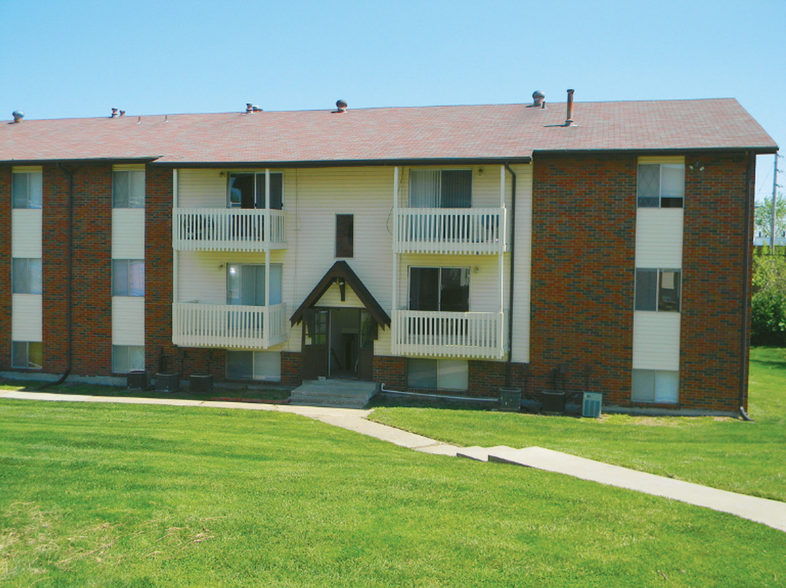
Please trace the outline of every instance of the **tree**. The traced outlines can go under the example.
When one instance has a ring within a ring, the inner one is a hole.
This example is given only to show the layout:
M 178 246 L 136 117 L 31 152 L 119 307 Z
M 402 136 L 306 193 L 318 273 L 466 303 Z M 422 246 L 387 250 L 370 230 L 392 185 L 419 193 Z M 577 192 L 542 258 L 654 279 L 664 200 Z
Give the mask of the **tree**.
M 754 224 L 754 231 L 756 237 L 760 236 L 769 239 L 771 233 L 772 207 L 772 201 L 771 197 L 769 199 L 757 202 L 755 207 Z M 786 228 L 786 197 L 780 192 L 776 198 L 776 237 L 782 237 Z
M 770 255 L 769 246 L 758 249 L 754 259 L 753 272 L 752 327 L 751 342 L 756 345 L 769 345 L 786 346 L 786 259 L 784 247 L 776 247 L 774 253 Z

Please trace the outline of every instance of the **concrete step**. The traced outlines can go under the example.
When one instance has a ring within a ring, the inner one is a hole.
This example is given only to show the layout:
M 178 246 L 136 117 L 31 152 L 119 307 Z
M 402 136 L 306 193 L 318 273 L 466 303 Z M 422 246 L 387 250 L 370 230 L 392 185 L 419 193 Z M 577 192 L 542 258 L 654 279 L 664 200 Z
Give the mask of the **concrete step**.
M 511 448 L 506 446 L 497 446 L 489 448 L 486 448 L 478 446 L 472 446 L 474 447 L 462 448 L 457 449 L 456 456 L 458 457 L 462 457 L 484 462 L 490 461 L 490 458 L 492 454 L 503 452 L 506 450 L 511 450 Z
M 299 405 L 351 408 L 363 408 L 378 391 L 378 385 L 372 382 L 348 380 L 319 380 L 304 382 L 301 386 L 292 391 L 290 398 L 290 404 Z

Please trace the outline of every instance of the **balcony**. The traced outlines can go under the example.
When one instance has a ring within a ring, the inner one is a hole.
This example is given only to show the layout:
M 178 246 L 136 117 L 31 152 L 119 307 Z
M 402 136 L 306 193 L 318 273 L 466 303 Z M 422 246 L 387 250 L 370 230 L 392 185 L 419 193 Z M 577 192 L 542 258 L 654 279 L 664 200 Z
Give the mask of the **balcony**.
M 447 312 L 402 310 L 393 312 L 392 325 L 392 355 L 432 356 L 481 359 L 503 359 L 507 351 L 505 338 L 506 324 L 504 312 Z
M 507 251 L 506 208 L 408 208 L 396 210 L 394 218 L 394 253 L 459 254 L 477 254 L 500 255 Z
M 288 327 L 284 303 L 271 306 L 214 305 L 188 302 L 173 304 L 173 343 L 178 346 L 190 347 L 265 349 L 288 340 Z
M 178 251 L 217 251 L 258 252 L 270 249 L 283 249 L 287 247 L 285 232 L 285 213 L 280 210 L 248 209 L 231 208 L 223 209 L 191 208 L 175 208 L 173 212 L 173 248 Z M 265 214 L 270 216 L 270 236 L 265 235 Z

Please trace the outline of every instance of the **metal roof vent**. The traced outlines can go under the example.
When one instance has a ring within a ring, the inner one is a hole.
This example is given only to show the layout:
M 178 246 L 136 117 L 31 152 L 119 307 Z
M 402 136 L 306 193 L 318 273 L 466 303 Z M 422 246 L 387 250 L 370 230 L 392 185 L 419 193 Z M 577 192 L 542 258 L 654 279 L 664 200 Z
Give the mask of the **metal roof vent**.
M 345 112 L 348 106 L 347 102 L 343 99 L 339 99 L 336 103 L 336 109 L 338 109 L 334 112 L 342 113 Z
M 246 114 L 249 114 L 255 112 L 260 112 L 264 110 L 257 105 L 251 103 L 247 103 L 246 106 Z
M 536 91 L 532 93 L 533 102 L 532 106 L 535 107 L 545 108 L 545 94 L 540 91 Z
M 25 115 L 23 111 L 14 111 L 12 114 L 14 121 L 12 122 L 17 123 L 21 122 Z
M 575 90 L 571 89 L 567 89 L 567 115 L 566 120 L 564 126 L 578 126 L 574 123 L 573 116 L 573 95 Z

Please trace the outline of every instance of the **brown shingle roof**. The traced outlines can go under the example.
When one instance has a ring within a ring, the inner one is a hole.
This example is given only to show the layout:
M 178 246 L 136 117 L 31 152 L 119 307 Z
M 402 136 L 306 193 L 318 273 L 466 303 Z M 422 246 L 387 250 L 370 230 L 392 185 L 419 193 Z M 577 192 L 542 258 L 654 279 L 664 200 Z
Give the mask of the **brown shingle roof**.
M 322 165 L 356 163 L 457 160 L 526 160 L 536 151 L 744 149 L 773 153 L 778 146 L 735 99 L 575 103 L 575 127 L 564 127 L 566 108 L 564 104 L 549 104 L 546 110 L 519 104 L 505 105 L 351 109 L 341 114 L 325 111 L 234 113 L 49 120 L 26 120 L 18 124 L 0 122 L 0 162 L 32 162 L 52 160 L 129 159 L 156 159 L 159 163 L 182 164 L 263 163 L 277 165 L 313 163 Z

